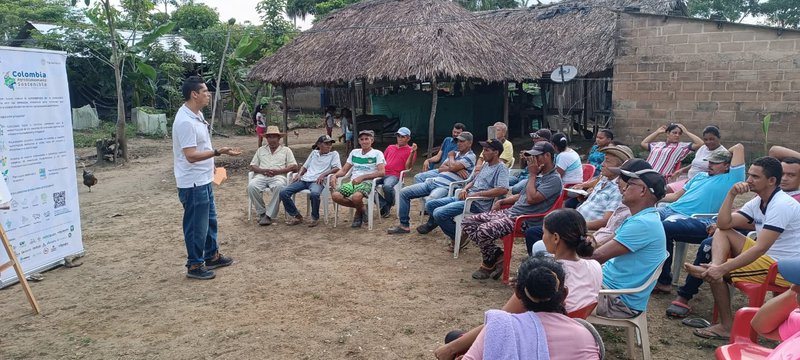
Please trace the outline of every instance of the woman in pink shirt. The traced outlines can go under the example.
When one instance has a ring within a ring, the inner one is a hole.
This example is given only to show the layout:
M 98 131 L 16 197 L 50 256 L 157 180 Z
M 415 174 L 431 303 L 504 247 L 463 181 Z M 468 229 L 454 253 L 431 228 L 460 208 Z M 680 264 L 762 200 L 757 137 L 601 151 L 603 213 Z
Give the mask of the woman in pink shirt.
M 769 339 L 782 341 L 782 343 L 771 352 L 767 360 L 790 359 L 800 359 L 800 313 L 797 308 L 800 303 L 800 268 L 800 259 L 789 259 L 778 262 L 778 269 L 782 277 L 792 283 L 789 290 L 765 303 L 758 311 L 751 323 L 752 328 L 761 335 Z
M 547 215 L 543 223 L 543 239 L 546 249 L 561 266 L 566 278 L 560 280 L 566 290 L 558 304 L 557 312 L 537 313 L 547 335 L 547 348 L 558 351 L 550 351 L 550 359 L 586 359 L 587 352 L 596 355 L 587 358 L 597 358 L 597 347 L 592 337 L 592 344 L 577 343 L 578 339 L 584 337 L 575 335 L 574 331 L 584 335 L 579 329 L 587 330 L 580 324 L 564 315 L 596 302 L 602 282 L 601 266 L 594 260 L 581 259 L 593 254 L 591 239 L 587 234 L 586 222 L 575 209 L 559 209 Z M 435 354 L 438 359 L 453 359 L 469 350 L 473 353 L 473 359 L 481 359 L 475 355 L 479 350 L 471 350 L 477 343 L 477 339 L 484 326 L 480 325 L 454 340 L 436 349 Z M 506 313 L 521 314 L 531 311 L 525 304 L 523 297 L 527 296 L 518 283 L 523 281 L 523 270 L 527 270 L 526 263 L 535 257 L 531 257 L 519 267 L 517 284 L 514 293 L 501 310 Z M 487 318 L 499 313 L 487 314 Z

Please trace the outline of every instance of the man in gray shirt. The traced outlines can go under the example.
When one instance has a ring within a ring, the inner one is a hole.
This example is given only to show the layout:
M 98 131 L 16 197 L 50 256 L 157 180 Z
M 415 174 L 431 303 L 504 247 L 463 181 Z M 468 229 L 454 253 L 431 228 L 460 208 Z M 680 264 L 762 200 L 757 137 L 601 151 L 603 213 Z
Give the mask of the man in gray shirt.
M 457 196 L 442 198 L 428 201 L 425 206 L 428 214 L 431 214 L 426 223 L 416 228 L 420 234 L 426 234 L 440 226 L 443 232 L 453 241 L 455 237 L 456 228 L 454 218 L 463 213 L 466 197 L 486 197 L 487 199 L 474 202 L 471 206 L 470 212 L 475 213 L 485 212 L 490 210 L 493 198 L 505 195 L 508 191 L 508 169 L 500 159 L 500 155 L 503 151 L 503 143 L 497 139 L 479 142 L 483 148 L 483 170 L 479 172 L 475 179 L 464 187 L 464 191 L 460 192 Z
M 522 192 L 494 203 L 491 211 L 468 217 L 463 220 L 462 225 L 465 233 L 480 249 L 483 259 L 481 267 L 471 276 L 476 279 L 498 278 L 502 274 L 503 262 L 503 250 L 494 244 L 495 239 L 501 238 L 513 232 L 516 217 L 521 215 L 545 213 L 555 204 L 563 189 L 561 178 L 555 170 L 553 159 L 555 154 L 553 146 L 547 142 L 537 142 L 531 150 L 524 152 L 528 170 L 530 175 L 525 188 Z M 538 218 L 526 222 L 528 226 L 538 225 L 542 223 L 542 219 Z M 506 205 L 513 205 L 509 208 L 501 209 Z

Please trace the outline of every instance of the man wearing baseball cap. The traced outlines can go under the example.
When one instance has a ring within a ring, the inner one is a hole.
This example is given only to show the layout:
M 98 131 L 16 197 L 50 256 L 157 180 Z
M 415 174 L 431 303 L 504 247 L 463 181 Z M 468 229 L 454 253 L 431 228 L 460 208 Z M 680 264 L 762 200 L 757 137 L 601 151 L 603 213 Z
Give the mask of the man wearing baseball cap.
M 447 155 L 452 151 L 457 151 L 457 141 L 456 139 L 462 132 L 467 131 L 465 125 L 461 123 L 454 123 L 451 133 L 453 135 L 444 139 L 437 153 L 423 162 L 422 171 L 414 176 L 415 183 L 423 183 L 426 179 L 438 176 L 438 167 L 447 159 Z
M 472 203 L 469 212 L 474 213 L 486 212 L 491 209 L 492 199 L 506 194 L 508 190 L 508 170 L 504 163 L 500 161 L 500 157 L 504 150 L 504 144 L 498 139 L 493 139 L 486 141 L 481 141 L 480 144 L 483 148 L 484 162 L 483 170 L 476 175 L 474 180 L 465 185 L 464 189 L 455 196 L 437 199 L 426 202 L 426 210 L 429 215 L 428 222 L 416 228 L 420 234 L 426 234 L 440 226 L 442 230 L 450 239 L 452 245 L 455 239 L 457 229 L 454 218 L 464 212 L 467 197 L 482 197 L 484 200 L 478 200 Z M 470 242 L 464 241 L 460 244 L 464 246 Z M 452 247 L 449 251 L 453 251 Z
M 517 176 L 512 176 L 510 179 L 511 190 L 512 194 L 520 194 L 525 188 L 529 175 L 527 171 L 525 151 L 524 150 L 520 152 L 520 161 L 523 171 Z M 546 142 L 550 143 L 552 138 L 552 132 L 548 129 L 540 129 L 529 134 L 534 144 L 538 142 Z
M 474 153 L 471 149 L 473 139 L 473 135 L 469 132 L 463 131 L 456 137 L 457 143 L 457 151 L 451 151 L 447 156 L 447 160 L 439 167 L 437 176 L 433 178 L 428 178 L 422 183 L 418 183 L 405 187 L 400 191 L 399 198 L 399 226 L 395 226 L 388 229 L 388 234 L 405 234 L 410 233 L 410 203 L 412 199 L 425 197 L 429 200 L 438 199 L 447 196 L 449 189 L 449 185 L 454 181 L 466 179 L 473 170 L 475 165 L 476 158 Z
M 728 339 L 734 316 L 731 311 L 730 294 L 723 277 L 729 278 L 733 282 L 745 282 L 760 283 L 765 280 L 770 266 L 775 263 L 800 257 L 800 204 L 779 188 L 782 176 L 781 162 L 771 157 L 762 157 L 755 160 L 748 169 L 746 182 L 736 183 L 728 192 L 718 213 L 716 230 L 713 237 L 710 263 L 697 266 L 688 263 L 683 266 L 694 277 L 703 279 L 710 284 L 720 322 L 705 328 L 695 329 L 694 334 L 699 337 L 717 339 Z M 733 204 L 737 196 L 751 192 L 757 195 L 738 210 L 733 212 Z M 757 241 L 745 236 L 734 229 L 754 226 L 757 232 Z M 789 287 L 789 283 L 780 274 L 776 280 L 776 285 Z
M 622 203 L 629 208 L 631 214 L 616 231 L 613 238 L 595 250 L 592 258 L 603 264 L 603 287 L 609 289 L 627 289 L 640 287 L 649 279 L 667 257 L 664 232 L 657 212 L 654 206 L 666 193 L 666 179 L 642 159 L 630 159 L 619 168 L 611 168 L 613 172 L 619 174 L 618 184 L 622 193 Z M 649 297 L 655 285 L 654 283 L 641 292 L 621 295 L 599 295 L 596 313 L 602 316 L 614 318 L 633 318 L 646 310 Z
M 320 196 L 326 184 L 327 177 L 335 173 L 342 167 L 339 154 L 338 152 L 332 150 L 334 139 L 327 135 L 320 136 L 315 144 L 311 153 L 297 173 L 289 180 L 293 182 L 282 190 L 279 195 L 289 219 L 287 225 L 296 225 L 302 223 L 303 219 L 296 207 L 293 197 L 296 193 L 307 189 L 310 191 L 311 207 L 311 219 L 308 226 L 313 227 L 317 226 L 319 221 Z
M 789 359 L 800 359 L 800 312 L 798 308 L 800 304 L 800 259 L 794 258 L 778 262 L 778 271 L 784 279 L 791 283 L 789 290 L 771 299 L 760 308 L 751 321 L 752 329 L 768 339 L 782 341 L 769 355 L 768 360 Z
M 713 218 L 692 218 L 692 214 L 714 214 L 718 212 L 728 190 L 736 183 L 745 180 L 744 151 L 742 144 L 737 144 L 728 149 L 718 149 L 710 153 L 707 158 L 709 170 L 705 173 L 700 173 L 696 175 L 684 185 L 682 189 L 666 195 L 663 201 L 672 203 L 658 209 L 666 235 L 666 247 L 670 255 L 664 264 L 655 291 L 659 293 L 670 293 L 672 289 L 672 278 L 671 274 L 673 245 L 675 241 L 679 241 L 699 244 L 708 237 L 707 227 L 715 222 Z M 672 305 L 681 307 L 679 303 Z
M 365 220 L 368 220 L 368 215 L 364 210 L 363 198 L 368 197 L 372 189 L 372 179 L 384 176 L 386 162 L 382 152 L 372 148 L 374 141 L 374 130 L 360 130 L 358 134 L 359 149 L 352 150 L 348 156 L 345 164 L 330 180 L 330 188 L 335 190 L 332 194 L 332 199 L 336 204 L 356 209 L 351 228 L 360 228 Z M 352 169 L 349 182 L 340 184 L 337 189 L 338 177 L 344 177 Z
M 462 223 L 462 227 L 466 236 L 479 247 L 482 255 L 482 262 L 479 269 L 471 275 L 475 279 L 499 278 L 502 273 L 504 258 L 503 250 L 495 244 L 495 240 L 512 232 L 516 217 L 526 214 L 544 213 L 554 205 L 562 191 L 562 185 L 561 178 L 555 170 L 553 161 L 555 153 L 553 146 L 547 142 L 538 142 L 531 150 L 524 152 L 530 177 L 527 181 L 525 190 L 521 193 L 495 202 L 491 211 L 478 214 L 465 218 Z M 542 221 L 541 218 L 526 222 L 528 226 L 540 225 Z M 510 208 L 500 209 L 505 205 L 511 205 Z
M 411 131 L 406 127 L 400 127 L 396 133 L 396 139 L 397 143 L 388 146 L 384 153 L 386 164 L 384 177 L 377 184 L 382 185 L 383 193 L 379 194 L 380 212 L 381 217 L 387 218 L 395 201 L 395 194 L 394 187 L 399 181 L 401 172 L 411 168 L 416 158 L 417 148 L 416 142 L 408 146 L 411 139 Z

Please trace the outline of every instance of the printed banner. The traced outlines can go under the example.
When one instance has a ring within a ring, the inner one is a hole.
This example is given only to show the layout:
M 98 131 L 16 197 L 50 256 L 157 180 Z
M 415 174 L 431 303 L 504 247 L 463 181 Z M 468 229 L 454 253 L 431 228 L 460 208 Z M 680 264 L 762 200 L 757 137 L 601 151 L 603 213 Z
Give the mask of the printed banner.
M 0 88 L 0 173 L 9 190 L 11 199 L 7 199 L 10 209 L 0 211 L 0 222 L 8 235 L 17 257 L 26 273 L 44 270 L 61 262 L 65 257 L 83 252 L 70 106 L 65 53 L 46 50 L 0 47 L 0 74 L 4 77 Z M 3 271 L 0 275 L 0 288 L 18 281 L 14 271 Z M 0 250 L 0 264 L 8 260 L 6 253 Z

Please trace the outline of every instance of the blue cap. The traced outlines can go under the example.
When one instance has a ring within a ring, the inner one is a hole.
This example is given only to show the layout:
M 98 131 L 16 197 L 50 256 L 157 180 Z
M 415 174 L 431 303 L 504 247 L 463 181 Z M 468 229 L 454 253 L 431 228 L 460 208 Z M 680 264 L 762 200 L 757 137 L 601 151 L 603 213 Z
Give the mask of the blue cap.
M 402 127 L 397 130 L 396 134 L 404 136 L 410 136 L 411 134 L 410 129 L 409 129 L 406 127 Z
M 785 259 L 778 261 L 778 270 L 780 274 L 784 279 L 793 284 L 800 285 L 800 259 L 794 258 Z

